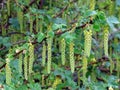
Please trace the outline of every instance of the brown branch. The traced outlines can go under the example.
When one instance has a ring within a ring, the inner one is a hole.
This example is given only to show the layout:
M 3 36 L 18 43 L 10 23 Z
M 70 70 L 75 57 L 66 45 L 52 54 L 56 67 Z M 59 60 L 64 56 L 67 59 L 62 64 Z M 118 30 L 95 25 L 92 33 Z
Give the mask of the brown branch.
M 53 18 L 55 18 L 61 15 L 68 7 L 68 5 L 64 7 L 60 12 L 53 16 Z
M 13 57 L 15 57 L 19 55 L 19 54 L 23 52 L 23 50 L 19 51 L 19 52 L 14 54 Z M 0 68 L 0 70 L 5 67 L 6 63 L 4 63 Z M 15 58 L 14 60 L 16 60 Z
M 4 64 L 0 67 L 0 70 L 5 67 L 6 63 Z
M 59 30 L 55 32 L 56 35 L 60 35 L 73 29 L 75 27 L 73 26 L 68 29 L 64 31 L 61 31 Z M 93 22 L 91 19 L 90 21 L 86 23 L 76 27 L 75 29 L 85 28 L 88 24 L 92 24 Z M 75 23 L 76 23 L 76 22 L 75 21 Z
M 36 0 L 32 0 L 27 7 L 26 5 L 25 8 L 24 7 L 23 12 L 26 12 L 29 7 L 36 2 Z
M 63 14 L 64 11 L 67 10 L 68 6 L 69 7 L 69 4 L 65 6 L 60 12 L 53 16 L 53 18 L 55 18 Z M 79 0 L 73 0 L 69 3 L 72 4 L 78 1 Z
M 27 41 L 25 40 L 21 40 L 23 41 L 19 41 L 12 44 L 13 45 L 24 43 Z
M 110 73 L 110 69 L 105 68 L 103 67 L 99 67 L 99 70 L 106 73 Z M 112 71 L 115 73 L 118 71 L 114 70 Z
M 6 47 L 4 45 L 1 49 L 0 47 L 0 51 L 4 50 Z
M 23 33 L 17 32 L 11 32 L 6 35 L 7 36 L 14 34 L 20 34 L 24 36 L 27 36 Z

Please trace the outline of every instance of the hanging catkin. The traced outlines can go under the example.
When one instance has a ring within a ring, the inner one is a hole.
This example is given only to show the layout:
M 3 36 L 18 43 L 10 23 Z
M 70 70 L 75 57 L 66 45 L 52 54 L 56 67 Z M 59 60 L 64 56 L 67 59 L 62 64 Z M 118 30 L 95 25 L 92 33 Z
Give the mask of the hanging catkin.
M 72 42 L 70 42 L 69 49 L 69 51 L 70 63 L 71 72 L 74 73 L 75 66 L 74 55 L 74 43 Z
M 56 77 L 52 86 L 52 88 L 56 89 L 57 85 L 61 83 L 62 83 L 61 77 L 56 76 Z
M 42 66 L 45 66 L 46 56 L 46 46 L 44 41 L 42 51 Z
M 25 51 L 23 51 L 25 55 L 24 56 L 24 77 L 27 81 L 28 79 L 28 58 L 27 51 L 23 50 Z
M 108 40 L 109 32 L 107 26 L 104 31 L 104 52 L 105 56 L 108 56 Z
M 38 14 L 36 14 L 36 32 L 38 32 L 39 24 Z
M 32 33 L 33 29 L 33 20 L 31 15 L 30 17 L 30 33 Z
M 84 36 L 85 40 L 84 47 L 84 56 L 85 56 L 89 57 L 90 55 L 91 48 L 92 36 L 92 31 L 90 30 L 88 31 L 84 31 Z
M 90 3 L 89 8 L 91 9 L 89 10 L 94 10 L 96 2 L 94 1 L 96 0 L 91 0 Z
M 10 0 L 7 0 L 7 4 L 8 16 L 10 16 Z
M 10 63 L 10 59 L 8 57 L 6 60 L 6 67 L 5 65 L 6 73 L 6 84 L 10 85 L 11 83 L 11 72 Z
M 23 13 L 21 9 L 20 8 L 17 12 L 18 19 L 20 26 L 20 30 L 22 34 L 23 32 Z
M 112 59 L 110 57 L 110 71 L 111 75 L 114 69 L 114 63 Z
M 34 59 L 34 45 L 31 44 L 33 43 L 29 43 L 29 76 L 32 72 L 33 65 Z
M 114 2 L 110 0 L 109 7 L 109 14 L 110 16 L 114 14 Z
M 66 45 L 64 37 L 61 41 L 61 57 L 62 65 L 65 65 L 65 51 Z
M 47 40 L 47 46 L 48 44 L 47 49 L 48 56 L 47 65 L 47 73 L 49 74 L 51 71 L 51 64 L 52 54 L 51 50 L 52 46 L 52 38 L 50 36 Z
M 19 62 L 18 60 L 19 64 L 19 73 L 22 74 L 22 66 L 23 54 L 21 52 L 19 55 Z
M 116 57 L 117 61 L 116 66 L 117 73 L 117 76 L 120 77 L 120 57 L 119 59 L 117 55 L 117 59 Z
M 85 79 L 87 70 L 87 62 L 88 64 L 87 59 L 86 57 L 83 57 L 83 62 L 82 66 L 83 64 L 82 70 L 83 68 L 83 79 Z

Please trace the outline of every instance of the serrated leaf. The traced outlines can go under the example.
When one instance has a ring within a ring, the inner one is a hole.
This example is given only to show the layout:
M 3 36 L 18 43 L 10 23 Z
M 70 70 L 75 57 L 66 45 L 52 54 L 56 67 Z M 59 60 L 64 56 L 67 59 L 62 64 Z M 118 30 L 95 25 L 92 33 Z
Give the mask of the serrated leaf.
M 45 35 L 44 34 L 40 32 L 40 33 L 37 34 L 37 41 L 40 43 L 45 37 Z
M 116 18 L 117 17 L 111 16 L 107 18 L 107 22 L 115 24 L 119 24 L 120 23 L 118 19 Z
M 54 32 L 53 31 L 49 31 L 48 33 L 48 37 L 54 37 Z
M 60 18 L 56 18 L 56 20 L 55 18 L 53 22 L 57 24 L 66 24 L 66 21 L 64 19 Z
M 85 14 L 86 17 L 96 15 L 98 13 L 95 11 L 87 11 Z

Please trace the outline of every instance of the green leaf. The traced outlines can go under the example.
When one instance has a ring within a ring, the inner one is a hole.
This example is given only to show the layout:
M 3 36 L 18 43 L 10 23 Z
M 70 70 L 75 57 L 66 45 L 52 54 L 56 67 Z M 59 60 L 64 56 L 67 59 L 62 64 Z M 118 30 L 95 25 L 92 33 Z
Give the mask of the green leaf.
M 111 16 L 106 19 L 108 24 L 111 28 L 112 29 L 114 29 L 116 27 L 113 25 L 118 24 L 120 23 L 116 17 L 112 16 Z
M 42 90 L 40 84 L 36 83 L 32 83 L 30 84 L 27 85 L 30 87 L 30 90 Z
M 14 28 L 17 30 L 19 30 L 19 23 L 17 19 L 18 18 L 11 18 L 10 17 L 9 22 L 12 26 Z
M 66 24 L 66 21 L 64 19 L 60 18 L 55 18 L 53 21 L 54 23 L 59 24 Z
M 48 33 L 48 37 L 54 37 L 54 33 L 51 29 Z
M 65 38 L 67 44 L 68 44 L 74 40 L 76 38 L 75 33 L 71 33 L 67 32 L 63 34 L 62 37 L 63 38 Z
M 120 6 L 120 0 L 116 0 L 116 5 Z
M 85 13 L 85 17 L 93 16 L 97 14 L 97 12 L 95 11 L 88 11 Z
M 96 22 L 93 26 L 93 29 L 96 31 L 100 31 L 100 25 L 97 23 Z
M 115 24 L 119 24 L 120 23 L 118 19 L 116 18 L 117 17 L 111 16 L 107 18 L 107 22 Z
M 56 23 L 52 25 L 52 30 L 56 30 L 59 29 L 64 30 L 64 29 L 66 26 L 66 24 L 56 24 Z
M 40 43 L 45 37 L 44 33 L 39 32 L 37 35 L 37 41 Z

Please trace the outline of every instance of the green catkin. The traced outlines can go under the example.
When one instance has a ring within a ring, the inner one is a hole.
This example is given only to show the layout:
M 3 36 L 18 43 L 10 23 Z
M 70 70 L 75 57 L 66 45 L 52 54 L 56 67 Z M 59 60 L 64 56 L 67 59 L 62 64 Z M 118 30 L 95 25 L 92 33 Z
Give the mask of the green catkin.
M 83 67 L 82 70 L 83 68 L 83 79 L 87 78 L 86 77 L 87 70 L 87 66 L 88 62 L 87 63 L 87 59 L 84 55 L 83 60 L 83 65 L 82 63 Z
M 57 85 L 61 83 L 62 81 L 60 77 L 56 76 L 56 77 L 53 83 L 52 88 L 56 89 Z
M 61 41 L 61 57 L 62 65 L 65 65 L 65 51 L 66 45 L 64 37 Z
M 110 16 L 114 14 L 114 2 L 110 0 L 109 7 L 109 14 Z
M 105 56 L 108 56 L 108 39 L 109 33 L 108 28 L 105 28 L 104 33 L 104 52 Z
M 110 71 L 111 75 L 114 69 L 114 63 L 112 59 L 110 59 Z
M 10 59 L 8 57 L 6 60 L 6 67 L 5 65 L 6 73 L 6 84 L 10 85 L 11 83 L 11 72 L 10 63 Z
M 7 0 L 7 4 L 8 16 L 10 16 L 10 0 Z
M 45 66 L 46 56 L 46 46 L 44 41 L 43 45 L 42 54 L 42 66 Z
M 90 10 L 94 10 L 96 2 L 94 1 L 96 0 L 90 0 L 90 5 L 89 6 Z
M 85 40 L 84 47 L 84 56 L 85 56 L 89 57 L 90 55 L 91 48 L 92 36 L 92 31 L 90 30 L 88 31 L 84 31 L 84 36 Z
M 116 67 L 118 79 L 120 76 L 120 57 L 119 59 L 117 55 L 116 61 L 117 59 Z
M 29 75 L 33 72 L 32 67 L 33 69 L 34 56 L 34 44 L 33 46 L 31 42 L 29 45 Z
M 47 68 L 47 73 L 49 74 L 51 71 L 51 64 L 52 54 L 51 50 L 52 46 L 52 38 L 50 36 L 47 40 L 47 44 L 48 46 L 47 47 L 48 55 Z
M 18 19 L 20 26 L 20 30 L 22 34 L 23 32 L 23 13 L 21 9 L 20 8 L 17 12 L 18 16 L 17 14 L 18 18 Z
M 70 42 L 69 49 L 69 51 L 70 63 L 71 72 L 74 73 L 75 66 L 74 53 L 74 43 L 72 42 Z
M 19 73 L 22 74 L 22 66 L 23 54 L 21 52 L 19 55 L 19 62 L 18 60 L 19 64 Z
M 6 29 L 4 28 L 4 24 L 2 24 L 2 36 L 5 36 L 6 34 Z
M 30 33 L 34 32 L 33 31 L 33 20 L 31 15 L 30 17 Z
M 1 24 L 2 32 L 2 36 L 5 36 L 6 34 L 6 28 L 4 26 L 7 21 L 7 16 L 5 12 L 6 11 L 2 11 L 1 15 L 2 13 L 2 20 Z
M 24 51 L 25 56 L 24 57 L 24 77 L 27 81 L 28 79 L 28 56 L 26 51 Z
M 40 19 L 40 32 L 43 32 L 43 19 Z
M 36 32 L 38 32 L 39 24 L 38 14 L 36 14 Z
M 62 49 L 61 42 L 59 39 L 58 43 L 59 47 L 59 51 L 61 54 L 61 47 Z

